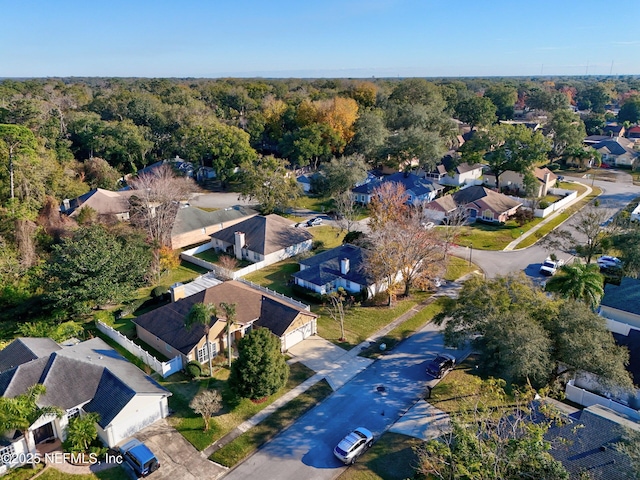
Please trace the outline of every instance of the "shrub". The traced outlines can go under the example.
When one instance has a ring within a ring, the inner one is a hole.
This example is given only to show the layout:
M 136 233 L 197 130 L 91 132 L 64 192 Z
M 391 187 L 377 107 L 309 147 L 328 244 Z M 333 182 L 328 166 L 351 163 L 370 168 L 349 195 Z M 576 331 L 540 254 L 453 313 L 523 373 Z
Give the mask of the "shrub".
M 359 231 L 349 231 L 345 236 L 343 240 L 343 244 L 352 244 L 356 242 L 365 236 L 363 232 Z
M 547 168 L 552 171 L 556 171 L 556 170 L 560 169 L 560 165 L 556 163 L 550 163 Z
M 155 299 L 161 299 L 167 291 L 167 288 L 162 286 L 156 286 L 151 292 L 151 297 Z
M 539 206 L 540 209 L 545 209 L 549 207 L 550 205 L 550 203 L 546 201 L 542 200 L 544 201 L 540 201 Z
M 202 372 L 202 365 L 197 361 L 193 360 L 193 361 L 188 362 L 185 369 L 188 376 L 192 377 L 190 378 L 195 378 L 201 376 Z
M 316 250 L 324 247 L 324 242 L 321 240 L 314 240 L 312 246 L 312 250 Z

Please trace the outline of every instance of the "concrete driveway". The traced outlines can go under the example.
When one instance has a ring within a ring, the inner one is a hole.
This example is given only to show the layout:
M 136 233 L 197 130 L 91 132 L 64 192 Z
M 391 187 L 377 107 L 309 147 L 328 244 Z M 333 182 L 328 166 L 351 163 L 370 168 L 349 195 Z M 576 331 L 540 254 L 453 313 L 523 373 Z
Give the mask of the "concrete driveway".
M 162 467 L 148 477 L 153 480 L 179 480 L 218 479 L 229 470 L 210 461 L 200 452 L 195 449 L 183 436 L 167 423 L 166 419 L 162 419 L 137 433 L 135 437 L 142 441 L 154 452 Z
M 324 376 L 333 390 L 337 390 L 372 363 L 371 359 L 357 356 L 358 350 L 347 351 L 318 336 L 314 335 L 293 346 L 287 352 L 293 357 L 288 363 L 299 362 L 318 373 Z

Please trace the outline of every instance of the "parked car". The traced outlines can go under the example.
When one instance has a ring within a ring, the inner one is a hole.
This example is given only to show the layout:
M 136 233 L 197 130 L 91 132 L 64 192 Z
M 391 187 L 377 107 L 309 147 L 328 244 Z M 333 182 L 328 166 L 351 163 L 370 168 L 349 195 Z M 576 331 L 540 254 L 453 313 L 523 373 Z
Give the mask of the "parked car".
M 137 439 L 133 438 L 122 445 L 119 449 L 124 461 L 130 466 L 138 477 L 145 477 L 154 472 L 161 466 L 159 462 L 151 450 L 143 443 Z
M 345 464 L 354 464 L 357 458 L 373 445 L 374 439 L 373 434 L 367 429 L 363 427 L 358 427 L 342 439 L 334 449 L 334 455 Z
M 547 276 L 552 276 L 556 273 L 558 268 L 563 265 L 564 261 L 555 261 L 548 257 L 547 257 L 540 267 L 540 273 Z
M 422 222 L 421 225 L 424 229 L 430 229 L 435 227 L 435 226 L 434 222 Z
M 323 222 L 322 218 L 318 217 L 316 217 L 307 221 L 307 226 L 311 227 L 312 226 L 317 226 L 322 224 Z
M 617 268 L 622 268 L 622 261 L 616 257 L 612 256 L 605 255 L 598 258 L 597 262 L 600 268 L 600 269 Z
M 441 378 L 447 373 L 454 368 L 456 363 L 456 358 L 452 355 L 443 353 L 436 356 L 433 360 L 429 362 L 426 368 L 427 373 L 432 376 L 436 378 Z

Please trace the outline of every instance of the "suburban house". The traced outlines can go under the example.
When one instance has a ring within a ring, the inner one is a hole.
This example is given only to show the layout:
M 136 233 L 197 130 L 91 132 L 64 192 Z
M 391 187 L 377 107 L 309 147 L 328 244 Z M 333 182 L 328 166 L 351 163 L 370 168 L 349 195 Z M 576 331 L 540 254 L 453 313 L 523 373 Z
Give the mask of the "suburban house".
M 316 315 L 310 312 L 305 305 L 264 292 L 239 281 L 228 281 L 182 298 L 183 286 L 174 287 L 173 302 L 146 313 L 134 319 L 137 334 L 140 339 L 168 357 L 181 356 L 185 365 L 190 361 L 195 360 L 203 363 L 208 361 L 208 351 L 204 325 L 195 325 L 188 330 L 185 326 L 185 320 L 192 306 L 198 303 L 213 304 L 217 306 L 222 302 L 236 305 L 236 315 L 231 333 L 232 341 L 240 339 L 253 328 L 260 327 L 267 328 L 281 340 L 282 352 L 308 337 L 317 333 Z M 219 308 L 220 318 L 211 320 L 209 335 L 210 348 L 213 357 L 228 347 L 226 328 L 226 320 L 223 316 L 223 311 Z
M 376 286 L 372 278 L 368 276 L 364 270 L 364 250 L 360 247 L 349 244 L 345 244 L 300 261 L 300 271 L 293 274 L 295 284 L 322 295 L 332 293 L 341 287 L 351 293 L 360 293 L 365 290 L 370 297 L 376 294 Z
M 313 237 L 306 229 L 294 227 L 296 223 L 277 215 L 271 214 L 266 216 L 258 215 L 242 221 L 230 227 L 224 228 L 210 235 L 212 248 L 233 255 L 240 260 L 247 260 L 254 263 L 263 262 L 262 267 L 267 266 L 298 254 L 311 250 Z
M 619 285 L 609 283 L 605 284 L 604 295 L 600 303 L 599 314 L 608 319 L 627 324 L 635 328 L 640 329 L 640 279 L 636 279 L 628 277 L 623 277 Z
M 612 165 L 617 167 L 621 166 L 633 168 L 635 167 L 640 151 L 634 149 L 635 141 L 620 137 L 614 137 L 602 141 L 594 145 L 593 148 L 601 154 L 602 163 Z
M 130 208 L 129 199 L 135 191 L 131 190 L 112 191 L 99 188 L 96 188 L 74 199 L 64 199 L 59 211 L 73 218 L 78 216 L 82 208 L 92 208 L 100 217 L 110 216 L 120 221 L 129 220 L 129 212 Z
M 612 137 L 623 137 L 626 131 L 624 126 L 617 123 L 609 123 L 602 128 L 603 134 Z
M 352 197 L 355 202 L 366 205 L 370 203 L 374 190 L 384 183 L 396 183 L 404 186 L 407 199 L 405 203 L 415 205 L 424 202 L 428 202 L 434 199 L 444 190 L 443 186 L 433 181 L 408 172 L 398 172 L 380 179 L 357 186 L 352 189 Z
M 177 211 L 171 232 L 171 248 L 175 250 L 181 248 L 191 245 L 206 242 L 211 240 L 210 235 L 223 229 L 234 225 L 244 220 L 252 217 L 258 215 L 258 212 L 247 207 L 235 205 L 235 206 L 209 212 L 196 207 L 189 206 L 188 204 L 181 204 Z
M 532 172 L 537 182 L 533 193 L 538 197 L 544 197 L 551 188 L 555 187 L 557 180 L 557 176 L 550 170 L 546 167 L 534 167 Z M 506 171 L 500 175 L 500 187 L 515 191 L 517 193 L 525 193 L 524 179 L 525 174 L 513 171 Z M 484 183 L 488 186 L 492 188 L 496 186 L 496 176 L 491 172 L 486 172 L 484 179 Z
M 591 135 L 584 138 L 583 143 L 588 146 L 593 146 L 603 141 L 611 139 L 611 136 L 607 135 Z
M 69 419 L 87 412 L 96 412 L 99 416 L 97 427 L 99 437 L 107 446 L 112 447 L 159 419 L 164 418 L 169 414 L 167 399 L 171 394 L 138 368 L 126 360 L 99 338 L 95 338 L 70 346 L 61 346 L 49 338 L 18 338 L 0 352 L 0 395 L 11 398 L 23 394 L 36 383 L 46 386 L 46 393 L 38 399 L 38 405 L 58 407 L 62 412 L 61 417 L 51 414 L 42 416 L 32 424 L 26 434 L 28 438 L 22 436 L 14 437 L 2 453 L 18 453 L 34 452 L 37 445 L 43 442 L 57 439 L 64 440 Z M 2 459 L 11 457 L 2 455 Z
M 436 165 L 432 171 L 426 174 L 426 177 L 432 179 L 442 185 L 455 186 L 461 186 L 467 184 L 471 184 L 483 176 L 483 166 L 479 163 L 471 165 L 465 162 L 456 165 L 452 155 L 447 155 L 442 159 L 440 164 Z
M 467 210 L 469 221 L 481 220 L 487 222 L 505 222 L 513 215 L 523 203 L 489 189 L 481 185 L 475 185 L 466 187 L 451 195 L 446 195 L 426 204 L 425 207 L 426 215 L 436 221 L 442 221 L 450 214 L 459 207 L 463 207 Z
M 632 127 L 627 131 L 627 138 L 632 139 L 640 139 L 640 126 L 637 125 Z

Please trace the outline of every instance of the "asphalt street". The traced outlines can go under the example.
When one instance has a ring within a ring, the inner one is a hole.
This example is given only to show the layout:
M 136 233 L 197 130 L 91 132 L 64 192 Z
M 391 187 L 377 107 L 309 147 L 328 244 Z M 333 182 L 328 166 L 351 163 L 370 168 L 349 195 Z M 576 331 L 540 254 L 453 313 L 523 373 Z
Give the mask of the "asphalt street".
M 567 262 L 571 261 L 573 257 L 570 253 L 550 251 L 536 244 L 524 249 L 509 251 L 490 251 L 474 249 L 464 246 L 459 246 L 452 252 L 457 256 L 467 259 L 471 256 L 471 261 L 480 267 L 488 278 L 516 271 L 523 271 L 530 277 L 538 279 L 544 278 L 539 274 L 539 266 L 550 253 L 556 253 L 557 257 Z M 603 194 L 598 197 L 601 206 L 607 209 L 610 217 L 640 195 L 640 187 L 633 185 L 629 179 L 629 174 L 619 174 L 616 182 L 599 180 L 595 179 L 594 185 L 603 189 Z M 558 228 L 569 230 L 576 239 L 580 237 L 572 227 L 572 220 L 570 219 Z M 591 185 L 592 179 L 578 178 L 566 178 L 572 180 Z
M 371 430 L 377 438 L 421 398 L 427 385 L 435 382 L 425 371 L 426 363 L 438 352 L 444 350 L 442 333 L 430 323 L 423 330 L 407 339 L 387 355 L 383 356 L 286 430 L 225 476 L 229 480 L 235 479 L 258 478 L 265 480 L 333 479 L 346 468 L 334 456 L 332 451 L 341 438 L 358 426 L 363 426 Z M 455 355 L 458 351 L 448 350 Z

